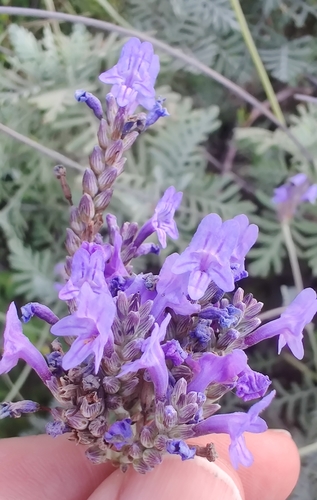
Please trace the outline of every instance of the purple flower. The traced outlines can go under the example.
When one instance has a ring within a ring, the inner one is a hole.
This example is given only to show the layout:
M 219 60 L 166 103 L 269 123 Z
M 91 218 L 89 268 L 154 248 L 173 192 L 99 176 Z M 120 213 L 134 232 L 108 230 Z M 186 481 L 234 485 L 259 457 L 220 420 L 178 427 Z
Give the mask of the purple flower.
M 210 352 L 202 354 L 200 358 L 195 360 L 189 357 L 186 360 L 186 364 L 189 365 L 192 370 L 194 375 L 188 386 L 188 391 L 204 392 L 210 383 L 217 383 L 230 384 L 235 383 L 237 377 L 245 368 L 247 364 L 247 355 L 241 350 L 234 350 L 234 351 L 224 356 L 219 356 Z
M 278 353 L 280 353 L 282 348 L 287 344 L 295 357 L 302 359 L 304 355 L 304 351 L 302 342 L 303 336 L 303 330 L 307 324 L 309 324 L 317 312 L 317 307 L 316 292 L 311 288 L 307 288 L 302 291 L 286 309 L 279 318 L 268 323 L 260 327 L 249 335 L 244 340 L 246 346 L 251 346 L 263 340 L 279 335 L 278 348 Z
M 8 310 L 6 317 L 6 325 L 4 333 L 4 350 L 2 358 L 0 362 L 0 374 L 7 373 L 18 364 L 19 359 L 22 359 L 35 370 L 45 384 L 52 376 L 49 370 L 44 357 L 29 340 L 23 333 L 22 329 L 22 325 L 18 317 L 15 304 L 12 302 Z
M 166 446 L 166 451 L 171 454 L 176 454 L 180 456 L 182 460 L 182 461 L 194 458 L 196 451 L 197 450 L 193 447 L 189 447 L 184 441 L 175 439 L 172 439 L 167 441 Z
M 131 115 L 139 104 L 148 110 L 152 109 L 155 104 L 155 93 L 154 84 L 160 68 L 158 55 L 154 55 L 152 43 L 146 42 L 142 42 L 137 38 L 132 38 L 123 46 L 118 63 L 114 67 L 100 75 L 99 78 L 103 83 L 112 84 L 111 91 L 120 107 L 128 106 Z
M 99 99 L 95 96 L 89 92 L 87 92 L 83 90 L 77 90 L 75 93 L 75 99 L 79 102 L 85 102 L 88 107 L 93 111 L 96 117 L 100 120 L 102 119 L 103 115 L 103 111 L 101 103 Z
M 220 217 L 216 214 L 208 214 L 201 222 L 189 246 L 179 257 L 172 268 L 172 272 L 179 274 L 190 272 L 188 290 L 189 296 L 194 300 L 199 300 L 204 294 L 210 282 L 213 281 L 224 291 L 230 291 L 234 289 L 234 278 L 230 264 L 230 260 L 239 240 L 240 226 L 237 220 L 229 220 L 223 223 Z
M 59 421 L 55 421 L 51 422 L 46 423 L 46 433 L 50 436 L 54 438 L 55 438 L 72 430 L 65 422 Z
M 248 276 L 248 274 L 245 270 L 244 262 L 247 254 L 256 241 L 258 236 L 258 227 L 254 224 L 249 224 L 248 216 L 242 214 L 233 218 L 239 225 L 240 231 L 238 241 L 236 246 L 234 249 L 230 259 L 230 263 L 234 276 L 234 281 L 237 281 Z
M 176 314 L 184 315 L 189 315 L 197 313 L 200 309 L 200 305 L 191 303 L 187 298 L 188 278 L 188 273 L 181 275 L 174 274 L 171 270 L 179 256 L 176 252 L 166 258 L 159 275 L 156 287 L 157 295 L 153 303 L 151 314 L 158 320 L 167 307 L 171 308 Z
M 41 319 L 52 325 L 56 323 L 60 319 L 46 306 L 36 302 L 32 302 L 25 305 L 21 307 L 22 317 L 22 322 L 27 323 L 34 315 Z
M 261 397 L 263 397 L 267 391 L 268 388 L 271 383 L 269 377 L 258 372 L 253 371 L 248 365 L 243 372 L 239 374 L 239 377 L 235 388 L 237 396 L 245 401 L 247 401 Z
M 165 358 L 171 360 L 175 366 L 177 366 L 181 365 L 188 355 L 186 351 L 183 350 L 178 340 L 173 339 L 168 341 L 162 346 L 162 348 L 165 355 Z
M 18 418 L 24 414 L 35 413 L 40 409 L 40 405 L 37 403 L 30 400 L 22 400 L 24 401 L 12 402 L 5 402 L 0 404 L 0 419 L 7 418 L 5 417 Z
M 80 248 L 75 253 L 72 259 L 71 273 L 71 277 L 59 292 L 59 298 L 62 300 L 70 300 L 77 297 L 83 284 L 87 282 L 93 290 L 102 289 L 105 285 L 105 279 L 104 275 L 105 265 L 111 254 L 110 246 L 104 246 L 93 243 L 84 242 Z
M 294 215 L 300 203 L 306 201 L 312 204 L 315 203 L 317 196 L 317 184 L 310 185 L 308 177 L 303 173 L 299 173 L 287 180 L 287 183 L 279 187 L 274 190 L 274 195 L 272 199 L 273 203 L 279 206 L 278 209 L 279 215 L 281 220 L 291 219 Z
M 154 214 L 150 220 L 143 225 L 136 238 L 134 243 L 137 249 L 143 242 L 146 238 L 156 231 L 158 239 L 163 249 L 166 248 L 166 235 L 170 236 L 173 239 L 177 239 L 179 234 L 176 224 L 174 220 L 174 215 L 181 202 L 183 194 L 182 192 L 177 192 L 173 186 L 170 186 L 165 192 L 163 196 L 156 206 Z
M 240 462 L 243 466 L 250 466 L 253 462 L 253 456 L 247 448 L 243 434 L 245 432 L 261 433 L 267 429 L 267 425 L 263 419 L 258 414 L 268 407 L 275 395 L 277 391 L 272 391 L 260 401 L 252 406 L 247 413 L 237 412 L 229 414 L 214 415 L 195 425 L 194 430 L 196 436 L 205 435 L 211 433 L 226 433 L 230 435 L 231 441 L 229 448 L 229 452 L 232 464 L 237 469 Z
M 154 124 L 159 118 L 163 117 L 170 116 L 166 108 L 163 108 L 162 104 L 165 100 L 166 99 L 159 98 L 155 103 L 152 109 L 148 113 L 146 118 L 146 122 L 145 126 L 146 128 Z
M 78 298 L 78 309 L 74 314 L 64 317 L 51 328 L 51 333 L 57 336 L 75 336 L 77 337 L 63 358 L 62 365 L 65 371 L 75 367 L 84 361 L 89 355 L 95 355 L 95 373 L 98 372 L 102 356 L 106 345 L 113 346 L 113 334 L 111 328 L 115 316 L 116 308 L 113 299 L 106 285 L 97 293 L 94 293 L 90 285 L 85 281 L 80 290 Z
M 121 252 L 123 240 L 118 227 L 116 217 L 111 214 L 107 214 L 106 218 L 110 234 L 110 238 L 112 247 L 111 255 L 109 261 L 106 266 L 105 271 L 105 275 L 108 280 L 116 276 L 124 276 L 129 275 L 123 263 L 121 256 Z
M 133 433 L 131 423 L 131 419 L 123 419 L 125 420 L 118 421 L 112 424 L 104 435 L 104 438 L 106 442 L 114 444 L 117 450 L 120 451 L 122 447 L 128 444 L 131 444 L 133 437 Z
M 142 369 L 146 369 L 148 372 L 155 389 L 156 398 L 160 400 L 165 398 L 168 385 L 168 372 L 165 361 L 165 355 L 161 345 L 160 344 L 165 338 L 167 326 L 171 318 L 169 313 L 159 326 L 156 322 L 149 338 L 144 341 L 142 348 L 143 353 L 140 359 L 137 360 L 130 363 L 126 363 L 122 368 L 119 376 L 125 375 L 128 373 L 135 373 Z

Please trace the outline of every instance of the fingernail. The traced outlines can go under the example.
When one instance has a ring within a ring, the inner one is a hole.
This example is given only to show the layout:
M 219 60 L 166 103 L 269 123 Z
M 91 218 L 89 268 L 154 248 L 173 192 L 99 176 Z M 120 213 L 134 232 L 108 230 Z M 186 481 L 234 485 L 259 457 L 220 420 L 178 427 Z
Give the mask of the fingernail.
M 284 429 L 271 429 L 271 431 L 278 433 L 282 433 L 286 435 L 291 438 L 292 438 L 292 436 L 290 432 Z

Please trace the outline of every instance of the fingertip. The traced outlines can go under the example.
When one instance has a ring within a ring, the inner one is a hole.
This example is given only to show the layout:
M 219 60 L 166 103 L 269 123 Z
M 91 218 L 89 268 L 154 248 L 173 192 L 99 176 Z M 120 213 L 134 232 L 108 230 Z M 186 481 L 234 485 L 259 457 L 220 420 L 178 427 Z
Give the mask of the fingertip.
M 124 474 L 117 470 L 109 476 L 87 500 L 95 500 L 135 500 L 173 500 L 178 497 L 184 500 L 198 499 L 203 500 L 217 499 L 226 500 L 244 500 L 244 496 L 233 478 L 217 465 L 199 457 L 192 460 L 182 462 L 178 456 L 166 456 L 161 464 L 155 469 L 145 475 L 139 474 L 131 468 Z M 238 475 L 235 480 L 240 483 Z
M 60 436 L 54 439 L 45 435 L 4 439 L 0 441 L 0 471 L 1 497 L 10 500 L 21 498 L 26 500 L 45 497 L 46 500 L 55 500 L 59 497 L 65 500 L 85 500 L 113 469 L 110 464 L 94 465 L 90 463 L 84 453 L 86 448 L 69 441 L 66 436 Z
M 242 468 L 239 472 L 244 488 L 247 500 L 258 498 L 265 500 L 286 500 L 296 485 L 299 477 L 300 469 L 300 459 L 297 447 L 290 434 L 282 430 L 270 430 L 264 433 L 256 435 L 247 433 L 245 435 L 247 445 L 254 457 L 254 464 L 249 468 Z

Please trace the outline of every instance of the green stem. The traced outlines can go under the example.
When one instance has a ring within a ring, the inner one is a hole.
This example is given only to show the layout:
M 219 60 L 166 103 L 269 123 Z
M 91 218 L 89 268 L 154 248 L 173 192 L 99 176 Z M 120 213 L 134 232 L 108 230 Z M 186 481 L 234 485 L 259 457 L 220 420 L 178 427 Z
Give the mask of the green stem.
M 80 164 L 61 154 L 56 151 L 46 147 L 34 141 L 28 137 L 23 135 L 4 125 L 0 123 L 0 132 L 3 132 L 13 138 L 29 146 L 42 153 L 55 160 L 59 163 L 61 163 L 65 166 L 73 168 L 82 172 L 84 171 L 84 167 L 80 165 Z
M 296 249 L 288 222 L 282 222 L 281 225 L 285 243 L 287 250 L 292 271 L 294 282 L 298 293 L 302 291 L 304 287 L 298 259 Z M 313 324 L 306 325 L 306 328 L 313 353 L 315 369 L 317 372 L 317 344 L 316 337 L 314 331 Z
M 296 249 L 288 222 L 282 222 L 281 225 L 285 243 L 288 254 L 293 276 L 294 282 L 298 293 L 303 290 L 304 287 L 298 259 Z
M 104 9 L 111 18 L 120 26 L 122 26 L 128 28 L 132 28 L 132 27 L 115 9 L 107 0 L 96 0 L 96 1 L 100 6 L 104 8 Z
M 285 124 L 285 120 L 282 111 L 267 73 L 262 61 L 260 57 L 249 28 L 247 23 L 242 9 L 239 0 L 231 0 L 231 4 L 236 16 L 241 29 L 242 34 L 250 54 L 255 66 L 271 107 L 271 108 L 275 115 L 281 123 Z
M 304 457 L 306 456 L 317 452 L 317 442 L 315 442 L 311 444 L 301 448 L 299 448 L 299 453 L 300 457 Z

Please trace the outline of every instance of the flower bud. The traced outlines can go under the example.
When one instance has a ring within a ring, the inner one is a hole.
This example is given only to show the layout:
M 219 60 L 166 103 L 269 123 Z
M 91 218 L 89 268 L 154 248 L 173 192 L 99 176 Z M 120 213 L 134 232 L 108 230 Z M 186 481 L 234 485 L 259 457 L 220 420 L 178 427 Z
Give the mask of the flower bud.
M 93 111 L 96 117 L 100 120 L 101 120 L 103 115 L 103 111 L 101 103 L 99 99 L 95 96 L 89 92 L 82 90 L 77 90 L 75 93 L 75 99 L 79 102 L 85 102 L 88 107 Z
M 106 393 L 110 394 L 114 394 L 118 392 L 121 386 L 121 384 L 118 378 L 111 376 L 105 376 L 102 382 L 103 387 Z
M 119 140 L 115 141 L 107 150 L 105 153 L 105 163 L 109 165 L 113 165 L 116 161 L 120 160 L 123 152 L 123 141 L 119 139 Z
M 98 179 L 98 183 L 100 191 L 103 191 L 111 187 L 115 180 L 116 180 L 118 173 L 116 168 L 114 167 L 108 167 L 101 173 Z
M 97 194 L 98 190 L 98 185 L 96 176 L 92 170 L 90 169 L 86 169 L 84 173 L 82 183 L 83 187 L 83 191 L 88 194 L 93 198 Z
M 118 112 L 118 106 L 115 97 L 110 93 L 109 92 L 106 96 L 106 114 L 107 120 L 109 124 L 113 124 L 115 118 Z
M 67 250 L 70 255 L 73 255 L 76 251 L 81 245 L 81 241 L 80 239 L 71 229 L 67 228 L 66 231 L 66 240 L 65 245 Z
M 139 135 L 140 134 L 136 131 L 134 131 L 125 136 L 123 140 L 123 151 L 125 151 L 131 148 L 131 147 L 134 143 Z
M 111 142 L 108 136 L 109 128 L 107 123 L 106 120 L 102 119 L 99 126 L 97 134 L 99 144 L 101 149 L 107 150 Z
M 103 212 L 109 204 L 112 196 L 113 190 L 114 189 L 107 189 L 107 190 L 99 194 L 95 197 L 94 202 L 96 212 Z
M 95 213 L 95 209 L 93 201 L 90 195 L 85 193 L 81 198 L 79 203 L 78 210 L 82 221 L 87 224 L 94 218 Z
M 85 225 L 83 221 L 81 219 L 79 213 L 78 208 L 74 206 L 72 206 L 70 212 L 70 226 L 73 231 L 77 234 L 78 234 L 82 233 L 85 229 Z
M 105 157 L 104 152 L 99 146 L 95 146 L 93 150 L 93 151 L 89 157 L 89 160 L 90 166 L 93 171 L 96 175 L 99 175 L 105 168 Z

